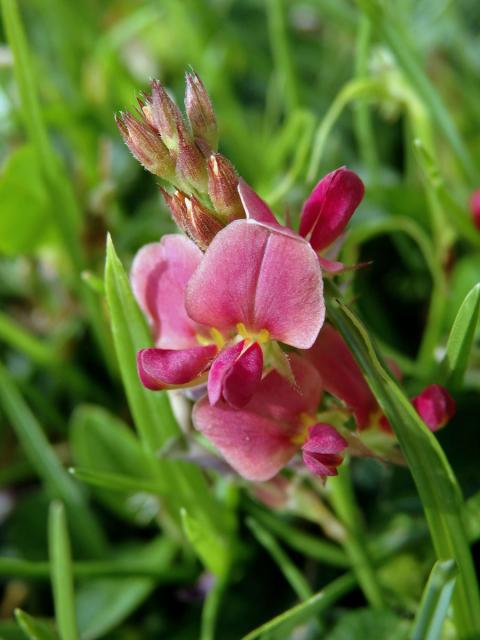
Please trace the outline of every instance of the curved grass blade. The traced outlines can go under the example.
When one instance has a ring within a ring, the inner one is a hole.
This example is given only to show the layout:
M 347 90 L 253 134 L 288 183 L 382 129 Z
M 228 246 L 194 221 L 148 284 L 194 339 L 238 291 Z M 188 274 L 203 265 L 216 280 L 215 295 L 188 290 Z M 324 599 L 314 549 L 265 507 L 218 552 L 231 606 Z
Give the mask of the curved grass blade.
M 80 640 L 76 618 L 71 551 L 64 506 L 61 502 L 53 502 L 50 507 L 48 532 L 49 552 L 51 567 L 51 577 L 56 619 L 61 640 Z
M 461 387 L 468 363 L 469 357 L 474 340 L 480 312 L 480 283 L 473 287 L 464 300 L 458 312 L 451 329 L 447 343 L 445 355 L 441 365 L 444 383 L 449 387 L 453 389 L 457 389 Z
M 304 602 L 282 613 L 271 620 L 265 623 L 242 638 L 242 640 L 255 640 L 268 634 L 280 638 L 288 638 L 290 631 L 297 626 L 306 622 L 313 617 L 326 610 L 335 602 L 352 589 L 356 584 L 356 580 L 353 574 L 347 573 L 332 582 L 319 592 Z
M 58 640 L 58 636 L 52 627 L 43 621 L 37 620 L 22 610 L 16 609 L 14 613 L 15 614 L 15 618 L 19 626 L 26 636 L 31 640 Z
M 432 570 L 428 581 L 422 596 L 421 602 L 415 618 L 414 626 L 411 636 L 411 640 L 440 640 L 442 628 L 450 604 L 456 581 L 457 568 L 454 560 L 436 561 Z
M 454 474 L 439 443 L 416 413 L 408 399 L 382 365 L 365 328 L 350 310 L 338 300 L 330 299 L 327 303 L 329 315 L 345 339 L 366 376 L 367 381 L 394 430 L 406 459 L 420 495 L 438 560 L 455 559 L 459 572 L 457 586 L 453 599 L 455 624 L 460 638 L 480 636 L 480 600 L 478 586 L 462 515 L 462 496 Z M 333 287 L 326 283 L 331 293 Z

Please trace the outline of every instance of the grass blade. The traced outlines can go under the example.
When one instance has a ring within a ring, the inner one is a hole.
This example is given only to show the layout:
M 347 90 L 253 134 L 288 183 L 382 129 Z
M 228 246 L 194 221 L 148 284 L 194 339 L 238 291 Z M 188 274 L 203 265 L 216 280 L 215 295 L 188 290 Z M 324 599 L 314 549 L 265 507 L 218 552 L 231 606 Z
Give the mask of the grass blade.
M 64 507 L 61 502 L 53 502 L 50 507 L 49 520 L 49 553 L 51 565 L 51 578 L 57 624 L 61 640 L 79 640 L 79 636 L 76 618 L 71 553 L 70 544 Z
M 441 365 L 445 384 L 453 389 L 457 389 L 461 386 L 467 367 L 469 357 L 474 340 L 480 312 L 480 284 L 477 284 L 467 295 L 462 304 L 457 314 L 450 332 L 447 344 L 445 355 Z
M 58 640 L 58 636 L 50 626 L 44 622 L 36 619 L 20 609 L 15 609 L 15 618 L 20 628 L 30 640 Z
M 414 627 L 411 636 L 411 640 L 440 640 L 442 628 L 447 613 L 455 586 L 457 570 L 454 560 L 437 561 L 432 570 L 421 600 L 415 619 Z
M 364 327 L 349 309 L 338 300 L 327 302 L 329 315 L 345 339 L 366 376 L 367 381 L 395 432 L 417 487 L 425 513 L 438 560 L 455 559 L 459 570 L 458 583 L 453 599 L 456 626 L 459 637 L 471 637 L 480 634 L 480 613 L 478 585 L 462 517 L 462 497 L 457 481 L 445 455 L 437 440 L 416 413 L 408 399 L 382 365 Z

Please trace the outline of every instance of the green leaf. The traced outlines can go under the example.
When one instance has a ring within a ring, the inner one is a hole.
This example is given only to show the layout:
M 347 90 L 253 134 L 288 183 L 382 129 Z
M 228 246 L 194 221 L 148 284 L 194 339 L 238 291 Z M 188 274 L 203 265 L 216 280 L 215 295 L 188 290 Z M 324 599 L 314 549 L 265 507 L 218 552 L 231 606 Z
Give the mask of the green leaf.
M 70 439 L 74 463 L 79 466 L 72 473 L 82 481 L 87 482 L 90 486 L 100 488 L 94 493 L 98 498 L 118 515 L 139 524 L 145 521 L 145 515 L 140 504 L 123 495 L 119 495 L 119 491 L 128 492 L 148 491 L 154 494 L 158 493 L 158 485 L 154 481 L 154 474 L 150 471 L 148 455 L 130 428 L 123 422 L 102 408 L 93 406 L 82 406 L 76 410 L 73 416 L 70 429 Z M 148 485 L 151 489 L 125 488 L 125 483 L 135 484 L 136 480 Z M 115 478 L 120 478 L 120 485 L 115 482 Z M 110 483 L 109 477 L 114 478 Z M 82 475 L 83 470 L 88 473 Z M 110 487 L 114 491 L 107 491 Z
M 169 496 L 169 502 L 174 516 L 178 517 L 180 509 L 186 509 L 190 517 L 205 531 L 210 531 L 212 536 L 225 536 L 227 525 L 226 516 L 215 499 L 200 470 L 192 465 L 184 462 L 164 459 L 158 461 L 155 456 L 156 452 L 168 441 L 180 433 L 174 418 L 165 392 L 152 392 L 143 387 L 139 379 L 136 367 L 136 353 L 140 349 L 151 345 L 151 337 L 144 318 L 132 294 L 127 276 L 109 237 L 107 244 L 107 257 L 105 277 L 106 290 L 114 342 L 123 382 L 132 414 L 141 439 L 150 457 L 150 467 L 159 486 L 159 492 Z
M 208 569 L 217 576 L 223 577 L 227 574 L 230 564 L 231 551 L 227 545 L 224 539 L 219 536 L 216 531 L 194 516 L 189 514 L 186 509 L 182 509 L 181 514 L 183 529 L 192 546 L 195 550 L 199 557 Z
M 51 566 L 51 577 L 56 619 L 61 640 L 79 640 L 79 636 L 76 617 L 75 608 L 72 565 L 70 544 L 64 507 L 61 502 L 53 502 L 50 507 L 49 520 L 49 555 Z
M 58 640 L 58 636 L 54 631 L 52 626 L 42 621 L 36 619 L 20 609 L 15 609 L 15 617 L 19 626 L 29 640 Z
M 136 610 L 155 588 L 158 578 L 115 577 L 91 579 L 78 587 L 76 597 L 76 611 L 82 640 L 92 640 L 103 636 L 120 625 L 130 614 Z M 171 539 L 159 537 L 141 548 L 137 548 L 126 551 L 116 557 L 118 563 L 125 562 L 134 557 L 136 562 L 144 563 L 157 568 L 159 572 L 164 568 L 165 572 L 170 566 L 177 551 L 177 546 Z
M 151 493 L 153 495 L 166 495 L 161 490 L 158 484 L 154 482 L 124 475 L 108 472 L 99 471 L 93 469 L 74 467 L 76 468 L 70 468 L 69 472 L 81 481 L 98 488 L 108 489 L 114 492 L 134 493 L 141 492 Z
M 395 432 L 417 487 L 425 513 L 438 560 L 453 558 L 459 567 L 459 578 L 453 601 L 457 630 L 459 634 L 470 635 L 480 634 L 480 613 L 478 585 L 462 517 L 462 496 L 454 474 L 438 441 L 419 417 L 408 399 L 382 365 L 365 328 L 349 309 L 338 300 L 329 299 L 327 303 L 330 320 L 334 321 L 352 351 L 381 407 Z M 331 292 L 333 285 L 327 285 Z
M 0 403 L 13 428 L 25 454 L 40 477 L 44 481 L 53 497 L 60 498 L 66 505 L 70 513 L 75 516 L 76 521 L 75 532 L 75 539 L 85 552 L 95 555 L 102 555 L 104 548 L 104 541 L 103 534 L 88 507 L 79 486 L 72 479 L 61 465 L 37 420 L 23 399 L 4 367 L 0 363 Z
M 241 640 L 254 640 L 258 638 L 274 638 L 283 639 L 293 637 L 290 633 L 293 629 L 307 622 L 316 615 L 325 611 L 335 602 L 348 592 L 355 586 L 356 582 L 355 578 L 352 574 L 348 573 L 335 580 L 319 592 L 304 602 L 284 612 L 262 625 L 245 636 Z
M 441 365 L 444 380 L 446 385 L 454 389 L 458 389 L 461 385 L 467 368 L 469 357 L 474 340 L 480 312 L 480 284 L 476 284 L 468 294 L 464 300 L 458 312 L 452 327 L 450 333 L 447 343 L 445 355 Z
M 15 255 L 29 252 L 36 248 L 45 235 L 48 225 L 47 199 L 38 164 L 37 156 L 30 144 L 19 147 L 9 156 L 0 178 L 0 200 L 2 204 L 2 214 L 0 218 L 0 252 L 9 255 Z
M 408 623 L 392 612 L 388 610 L 376 609 L 358 609 L 356 610 L 347 612 L 342 615 L 340 620 L 328 635 L 325 640 L 352 640 L 353 638 L 379 640 L 407 640 L 409 627 Z
M 479 491 L 464 502 L 463 514 L 465 525 L 469 539 L 471 543 L 477 542 L 480 538 L 480 491 Z
M 444 561 L 437 561 L 433 567 L 428 581 L 422 596 L 419 608 L 416 615 L 413 629 L 411 635 L 411 640 L 439 640 L 441 637 L 442 627 L 449 608 L 456 581 L 457 569 L 454 560 L 446 560 Z

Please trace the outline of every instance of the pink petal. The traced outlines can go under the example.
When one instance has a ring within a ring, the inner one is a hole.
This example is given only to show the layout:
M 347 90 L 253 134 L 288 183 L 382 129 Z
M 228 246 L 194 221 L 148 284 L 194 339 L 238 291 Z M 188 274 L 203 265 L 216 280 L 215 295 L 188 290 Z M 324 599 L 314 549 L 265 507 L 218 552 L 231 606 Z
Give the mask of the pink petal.
M 333 276 L 338 274 L 356 270 L 369 266 L 372 262 L 364 262 L 352 265 L 346 265 L 339 261 L 333 261 L 326 258 L 322 256 L 318 255 L 318 260 L 324 274 Z
M 193 242 L 181 235 L 165 235 L 160 242 L 145 245 L 136 255 L 131 268 L 131 281 L 134 294 L 140 306 L 148 318 L 152 327 L 157 347 L 181 349 L 197 345 L 196 333 L 202 333 L 204 329 L 189 318 L 185 309 L 185 291 L 187 283 L 201 260 L 202 254 Z
M 328 174 L 318 183 L 305 203 L 301 215 L 300 234 L 305 237 L 310 234 L 310 243 L 315 250 L 322 250 L 328 246 L 340 235 L 363 198 L 364 192 L 364 186 L 361 179 L 353 172 L 343 167 Z
M 137 355 L 137 367 L 140 378 L 144 386 L 153 390 L 158 390 L 187 384 L 195 380 L 208 368 L 217 352 L 217 347 L 213 345 L 208 345 L 179 350 L 148 348 L 139 351 Z
M 273 226 L 281 226 L 268 206 L 242 178 L 240 178 L 237 187 L 247 218 L 262 223 Z
M 280 421 L 294 425 L 302 414 L 312 415 L 316 413 L 322 397 L 322 388 L 320 376 L 312 364 L 295 354 L 290 354 L 290 361 L 291 367 L 295 381 L 295 387 L 277 371 L 273 370 L 264 377 L 257 389 L 248 406 L 249 411 Z
M 240 408 L 246 405 L 253 395 L 261 380 L 263 369 L 263 353 L 259 344 L 255 342 L 239 356 L 224 379 L 223 390 L 223 396 L 228 403 L 236 408 Z
M 218 450 L 229 464 L 243 477 L 248 480 L 257 482 L 269 480 L 277 474 L 287 463 L 294 454 L 298 447 L 291 442 L 291 432 L 280 424 L 270 419 L 252 413 L 247 409 L 234 409 L 225 402 L 221 401 L 215 406 L 210 405 L 206 397 L 195 404 L 193 415 L 193 421 L 195 426 Z
M 304 354 L 316 368 L 320 375 L 324 389 L 337 398 L 343 401 L 355 415 L 358 427 L 363 428 L 368 426 L 371 414 L 377 410 L 378 405 L 348 347 L 338 332 L 330 325 L 326 324 L 322 329 L 313 347 Z
M 337 454 L 341 453 L 348 445 L 347 441 L 337 433 L 333 427 L 327 424 L 319 423 L 310 428 L 309 436 L 302 448 L 303 458 L 304 462 L 311 471 L 316 474 L 322 476 L 328 476 L 337 475 L 337 467 L 342 461 L 342 457 Z
M 241 341 L 225 348 L 219 353 L 213 362 L 209 372 L 208 383 L 208 394 L 209 402 L 213 405 L 217 404 L 222 397 L 225 376 L 231 371 L 231 367 L 242 351 L 245 341 Z
M 304 350 L 312 345 L 323 323 L 325 311 L 321 273 L 317 258 L 310 246 L 302 238 L 290 236 L 252 222 L 239 220 L 231 223 L 217 235 L 207 250 L 201 263 L 188 283 L 186 297 L 186 306 L 189 316 L 200 323 L 227 331 L 235 330 L 237 323 L 243 323 L 249 331 L 257 332 L 267 328 L 271 338 Z
M 445 388 L 436 384 L 432 384 L 427 387 L 417 396 L 411 401 L 417 412 L 431 431 L 436 431 L 445 425 L 453 416 L 456 410 L 456 403 Z

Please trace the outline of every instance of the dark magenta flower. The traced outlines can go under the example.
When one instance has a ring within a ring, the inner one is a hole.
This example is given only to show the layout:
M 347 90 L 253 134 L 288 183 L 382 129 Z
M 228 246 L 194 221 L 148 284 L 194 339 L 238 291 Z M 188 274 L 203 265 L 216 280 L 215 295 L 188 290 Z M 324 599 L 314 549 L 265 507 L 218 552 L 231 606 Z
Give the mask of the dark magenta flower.
M 431 431 L 436 431 L 444 426 L 454 416 L 456 409 L 456 403 L 445 388 L 437 384 L 432 384 L 427 387 L 418 395 L 411 400 L 412 403 L 419 415 Z
M 322 476 L 334 475 L 342 459 L 338 455 L 347 445 L 346 441 L 338 435 L 334 428 L 328 425 L 315 425 L 308 430 L 307 424 L 315 424 L 315 415 L 322 396 L 321 381 L 313 366 L 294 353 L 291 357 L 291 364 L 296 383 L 295 387 L 275 370 L 270 371 L 259 384 L 254 394 L 243 408 L 235 409 L 223 400 L 212 406 L 206 396 L 196 403 L 193 413 L 194 426 L 215 446 L 229 464 L 245 479 L 256 482 L 267 481 L 277 474 L 303 445 L 304 461 L 313 472 Z

